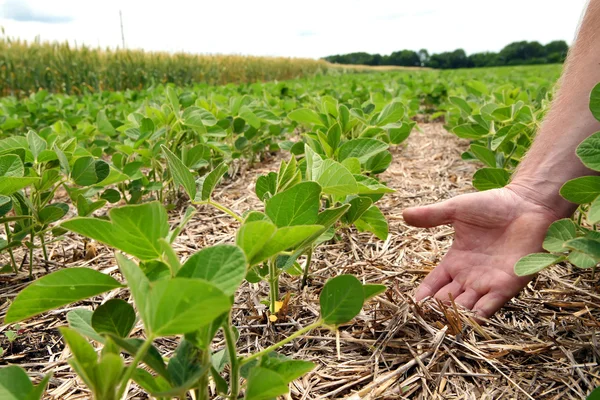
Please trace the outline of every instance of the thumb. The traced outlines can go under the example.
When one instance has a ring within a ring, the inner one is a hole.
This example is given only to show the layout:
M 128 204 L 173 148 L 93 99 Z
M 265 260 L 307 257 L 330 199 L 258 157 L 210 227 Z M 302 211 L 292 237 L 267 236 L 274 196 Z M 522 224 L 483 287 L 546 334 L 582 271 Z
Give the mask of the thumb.
M 412 226 L 424 228 L 428 228 L 452 223 L 455 209 L 455 205 L 454 198 L 446 201 L 432 205 L 417 207 L 413 207 L 403 210 L 403 217 L 405 221 Z

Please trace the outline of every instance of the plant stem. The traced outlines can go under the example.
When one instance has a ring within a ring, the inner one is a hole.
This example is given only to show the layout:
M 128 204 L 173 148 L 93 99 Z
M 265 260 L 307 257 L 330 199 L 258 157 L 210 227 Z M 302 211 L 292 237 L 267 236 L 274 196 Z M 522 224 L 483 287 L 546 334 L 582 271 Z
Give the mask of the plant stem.
M 208 391 L 209 389 L 209 381 L 208 376 L 210 369 L 210 354 L 209 350 L 205 349 L 201 351 L 201 365 L 206 368 L 206 370 L 199 379 L 198 384 L 198 388 L 196 392 L 196 400 L 209 400 L 210 396 Z M 182 399 L 186 399 L 183 396 Z
M 210 205 L 224 212 L 232 217 L 241 223 L 243 220 L 239 215 L 230 209 L 217 202 L 213 202 L 212 200 L 207 200 L 206 204 Z
M 18 268 L 15 261 L 14 254 L 11 247 L 10 248 L 10 244 L 12 240 L 12 233 L 11 233 L 9 225 L 7 221 L 4 225 L 6 233 L 7 240 L 7 244 L 9 245 L 8 251 L 10 256 L 11 262 L 12 267 L 15 274 L 18 273 Z
M 42 232 L 39 237 L 40 237 L 41 244 L 44 258 L 45 261 L 48 261 L 48 256 L 46 247 L 44 237 L 44 233 Z
M 239 389 L 240 361 L 239 357 L 237 356 L 235 335 L 232 328 L 231 323 L 231 313 L 229 316 L 229 321 L 227 325 L 223 326 L 223 330 L 229 355 L 230 363 L 230 374 L 229 378 L 230 382 L 230 400 L 236 400 L 239 395 Z
M 269 284 L 270 290 L 269 294 L 270 304 L 270 310 L 271 314 L 276 314 L 276 303 L 279 297 L 279 292 L 278 277 L 276 269 L 277 268 L 275 264 L 275 258 L 269 260 L 268 264 L 269 270 Z
M 32 278 L 33 258 L 33 251 L 34 241 L 35 235 L 34 237 L 34 232 L 33 227 L 30 234 L 31 242 L 31 244 L 29 248 L 29 276 L 30 280 Z
M 153 336 L 148 336 L 136 353 L 132 362 L 127 368 L 124 373 L 117 395 L 117 399 L 122 399 L 125 393 L 128 383 L 132 376 L 137 366 L 145 355 L 151 346 L 154 339 Z
M 323 324 L 323 320 L 319 319 L 314 323 L 303 328 L 288 337 L 277 343 L 259 352 L 247 357 L 240 360 L 240 366 L 242 366 L 275 350 L 281 347 L 308 332 L 314 329 L 319 327 Z
M 301 284 L 301 289 L 302 289 L 306 286 L 309 272 L 309 268 L 312 260 L 313 250 L 315 249 L 311 246 L 307 254 L 307 257 Z

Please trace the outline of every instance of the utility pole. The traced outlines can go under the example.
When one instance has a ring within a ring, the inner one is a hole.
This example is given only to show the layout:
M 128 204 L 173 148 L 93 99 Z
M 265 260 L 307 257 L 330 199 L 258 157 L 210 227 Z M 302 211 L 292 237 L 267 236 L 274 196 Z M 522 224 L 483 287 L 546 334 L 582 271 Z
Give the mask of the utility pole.
M 122 14 L 121 10 L 119 10 L 120 22 L 121 31 L 122 41 L 122 48 L 125 49 L 125 41 L 124 34 L 123 23 Z

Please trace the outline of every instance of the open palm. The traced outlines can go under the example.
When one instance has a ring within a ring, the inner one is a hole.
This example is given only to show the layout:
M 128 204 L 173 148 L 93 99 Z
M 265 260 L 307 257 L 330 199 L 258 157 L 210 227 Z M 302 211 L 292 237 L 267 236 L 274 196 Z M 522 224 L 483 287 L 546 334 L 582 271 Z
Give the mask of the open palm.
M 514 264 L 523 256 L 540 250 L 547 229 L 558 217 L 546 207 L 529 201 L 510 188 L 505 188 L 458 196 L 447 201 L 433 205 L 406 209 L 404 213 L 404 219 L 408 224 L 418 227 L 432 227 L 451 223 L 455 230 L 455 237 L 451 248 L 438 266 L 421 283 L 415 295 L 417 301 L 429 296 L 447 301 L 450 293 L 457 303 L 476 312 L 483 317 L 489 317 L 519 292 L 533 277 L 518 277 L 513 273 Z

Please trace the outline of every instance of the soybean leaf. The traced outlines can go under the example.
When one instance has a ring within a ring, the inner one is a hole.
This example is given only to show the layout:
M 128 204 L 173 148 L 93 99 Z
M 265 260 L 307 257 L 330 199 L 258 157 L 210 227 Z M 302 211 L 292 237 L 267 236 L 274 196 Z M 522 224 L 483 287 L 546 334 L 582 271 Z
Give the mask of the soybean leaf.
M 0 178 L 0 195 L 10 195 L 32 184 L 36 183 L 41 179 L 34 177 L 8 177 L 4 176 Z
M 320 234 L 324 229 L 324 227 L 320 225 L 296 225 L 277 229 L 275 233 L 259 251 L 250 260 L 249 264 L 254 265 L 288 249 L 293 248 L 305 242 L 307 239 Z
M 51 377 L 51 374 L 46 374 L 38 384 L 33 389 L 25 399 L 26 400 L 40 400 L 42 399 L 47 387 Z
M 548 252 L 557 253 L 565 252 L 567 249 L 562 246 L 567 241 L 575 238 L 577 233 L 576 230 L 577 228 L 575 223 L 570 219 L 561 219 L 551 224 L 547 231 L 543 244 L 543 248 Z
M 469 148 L 472 153 L 482 162 L 489 167 L 496 168 L 496 157 L 494 152 L 483 146 L 475 144 L 471 144 L 470 148 Z
M 361 164 L 358 158 L 354 157 L 350 157 L 343 160 L 342 163 L 351 173 L 355 175 L 361 173 Z
M 38 216 L 39 221 L 43 224 L 48 224 L 60 220 L 69 210 L 69 206 L 64 203 L 55 203 L 45 207 L 39 211 Z
M 233 295 L 239 286 L 243 281 L 246 274 L 246 258 L 243 251 L 239 247 L 230 245 L 219 245 L 206 248 L 196 253 L 189 258 L 178 272 L 176 277 L 193 278 L 198 278 L 203 279 L 213 284 L 227 295 Z
M 13 207 L 13 203 L 11 197 L 3 195 L 0 195 L 0 217 L 2 217 L 8 213 L 12 208 Z
M 366 176 L 360 175 L 354 175 L 358 185 L 358 194 L 379 194 L 392 193 L 396 191 L 382 184 L 376 180 L 372 178 Z
M 514 271 L 517 276 L 525 276 L 534 274 L 540 271 L 545 268 L 555 264 L 563 260 L 564 257 L 546 253 L 535 253 L 526 256 L 520 259 L 516 264 L 514 268 Z
M 23 177 L 24 173 L 24 166 L 19 156 L 12 154 L 7 154 L 9 155 L 0 156 L 0 177 Z
M 152 345 L 143 359 L 143 362 L 161 376 L 170 381 L 170 376 L 166 366 L 164 363 L 162 356 L 155 346 Z M 134 356 L 143 344 L 144 340 L 137 338 L 130 338 L 126 339 L 113 335 L 109 334 L 110 338 L 127 353 Z
M 93 389 L 96 388 L 95 371 L 97 363 L 97 356 L 96 352 L 89 342 L 82 336 L 73 329 L 66 327 L 60 327 L 59 330 L 64 340 L 73 354 L 73 358 L 69 360 L 69 363 L 79 376 L 86 384 L 89 387 Z
M 187 206 L 185 213 L 177 227 L 168 234 L 167 239 L 168 243 L 173 243 L 185 226 L 196 213 L 196 209 L 192 206 Z
M 372 233 L 381 240 L 386 240 L 388 235 L 388 224 L 383 214 L 377 206 L 371 206 L 362 214 L 360 218 L 354 221 L 354 223 L 358 230 L 362 232 L 367 231 Z
M 364 284 L 363 287 L 364 293 L 364 297 L 365 301 L 379 294 L 384 293 L 387 289 L 385 285 L 377 284 Z
M 590 224 L 595 224 L 599 222 L 600 222 L 600 196 L 598 196 L 591 204 L 587 214 L 587 219 Z M 2 215 L 0 211 L 0 216 Z
M 175 355 L 169 360 L 168 367 L 168 371 L 174 386 L 180 388 L 190 387 L 201 376 L 204 371 L 203 365 L 201 363 L 200 350 L 187 340 L 183 339 L 180 343 L 175 352 Z
M 79 309 L 72 310 L 67 313 L 67 320 L 70 327 L 82 335 L 87 337 L 100 343 L 104 343 L 105 339 L 100 335 L 96 331 L 92 326 L 92 319 L 93 311 L 81 308 L 77 308 Z
M 308 372 L 315 368 L 315 363 L 299 360 L 292 360 L 285 357 L 264 357 L 261 366 L 279 374 L 282 379 L 286 382 L 291 382 L 299 378 Z
M 169 229 L 167 212 L 159 202 L 152 202 L 139 205 L 130 205 L 109 210 L 110 221 L 93 218 L 74 218 L 62 223 L 61 226 L 65 228 L 123 251 L 142 260 L 150 260 L 160 258 L 163 252 L 159 240 L 167 237 Z
M 104 110 L 100 110 L 97 114 L 96 121 L 97 128 L 101 133 L 111 137 L 117 135 L 116 131 L 108 119 Z
M 9 365 L 0 369 L 0 398 L 7 400 L 22 400 L 27 398 L 28 394 L 33 391 L 34 387 L 25 371 L 21 367 L 14 365 Z
M 122 286 L 121 284 L 111 277 L 89 268 L 70 268 L 57 271 L 43 277 L 33 282 L 19 293 L 9 308 L 4 323 L 13 323 L 59 307 L 70 303 L 88 298 Z
M 405 110 L 403 104 L 395 101 L 385 106 L 381 113 L 379 115 L 376 121 L 376 126 L 382 126 L 400 121 L 403 118 Z
M 101 334 L 108 333 L 125 338 L 129 335 L 134 326 L 136 319 L 136 314 L 132 306 L 122 299 L 111 299 L 97 308 L 93 313 L 91 322 L 94 330 Z
M 593 88 L 590 94 L 590 97 L 589 108 L 591 112 L 596 119 L 600 121 L 600 83 Z
M 274 223 L 279 227 L 298 225 L 307 225 L 316 223 L 320 202 L 321 186 L 314 182 L 302 182 L 274 196 L 266 201 L 265 212 Z
M 140 316 L 147 328 L 150 323 L 150 318 L 147 307 L 147 299 L 150 288 L 150 282 L 143 272 L 141 268 L 134 262 L 130 260 L 120 253 L 116 253 L 115 256 L 117 263 L 122 274 L 126 279 L 128 288 L 129 288 Z
M 243 250 L 250 265 L 254 265 L 255 263 L 256 256 L 266 244 L 274 234 L 277 229 L 275 225 L 269 221 L 253 221 L 251 222 L 245 222 L 238 230 L 236 238 L 236 244 Z
M 293 121 L 301 123 L 307 125 L 324 125 L 320 118 L 318 113 L 312 110 L 305 108 L 301 108 L 293 111 L 288 114 L 288 118 Z
M 357 139 L 353 139 L 346 142 L 340 146 L 338 156 L 340 161 L 352 157 L 358 158 L 361 163 L 365 163 L 371 157 L 380 152 L 387 150 L 388 146 L 386 143 L 376 139 L 368 138 L 359 138 Z
M 361 217 L 371 206 L 373 202 L 370 198 L 366 197 L 356 197 L 349 201 L 350 207 L 347 212 L 343 217 L 344 222 L 348 224 L 354 223 L 357 219 Z
M 200 200 L 205 201 L 209 200 L 216 186 L 228 170 L 228 166 L 224 163 L 220 163 L 216 168 L 203 178 L 201 186 L 200 195 Z
M 248 377 L 245 396 L 245 400 L 270 400 L 284 394 L 288 393 L 288 384 L 278 373 L 262 367 L 254 367 L 251 371 Z
M 385 171 L 390 165 L 392 161 L 392 154 L 387 150 L 376 154 L 367 160 L 365 166 L 366 170 L 374 174 L 379 174 Z
M 588 255 L 599 261 L 600 261 L 600 241 L 587 237 L 580 237 L 566 242 L 565 245 L 567 247 L 579 251 Z
M 170 383 L 162 376 L 155 376 L 151 375 L 148 371 L 137 367 L 132 376 L 132 379 L 141 387 L 147 392 L 153 395 L 157 393 L 165 392 L 171 389 Z
M 589 203 L 596 199 L 600 194 L 600 176 L 586 176 L 570 180 L 565 183 L 560 190 L 560 193 L 562 197 L 571 202 L 578 204 L 582 204 Z
M 267 196 L 272 196 L 276 193 L 277 189 L 277 174 L 274 172 L 270 172 L 266 175 L 259 176 L 256 182 L 255 188 L 255 192 L 258 198 L 263 202 Z
M 592 391 L 588 396 L 586 399 L 587 400 L 600 400 L 600 387 L 598 387 Z M 600 117 L 600 111 L 598 114 L 599 118 Z M 598 120 L 598 117 L 596 117 L 597 118 Z
M 577 154 L 585 166 L 596 171 L 600 171 L 600 132 L 596 132 L 591 136 L 586 139 L 578 146 L 577 150 Z
M 484 168 L 477 170 L 473 177 L 473 185 L 477 190 L 482 191 L 498 188 L 502 188 L 508 184 L 510 177 L 510 173 L 504 169 L 500 168 Z
M 119 385 L 124 369 L 124 362 L 120 355 L 116 354 L 109 353 L 103 354 L 99 362 L 95 367 L 96 395 L 100 398 L 107 398 L 105 399 L 113 398 Z
M 413 128 L 416 123 L 414 122 L 403 122 L 400 127 L 392 126 L 388 127 L 387 129 L 390 140 L 391 143 L 397 145 L 401 143 L 408 138 Z
M 222 314 L 230 309 L 231 305 L 230 298 L 214 285 L 208 282 L 196 279 L 180 278 L 173 278 L 169 280 L 155 281 L 146 297 L 149 322 L 147 329 L 155 335 L 164 336 L 182 334 L 194 331 L 210 323 Z
M 567 261 L 579 268 L 584 269 L 591 268 L 597 265 L 599 263 L 595 259 L 584 253 L 574 250 L 569 253 L 567 257 Z
M 319 300 L 320 304 L 321 316 L 325 323 L 329 325 L 337 325 L 348 322 L 361 312 L 364 301 L 364 291 L 363 286 L 359 280 L 353 275 L 340 275 L 327 281 L 321 292 Z
M 196 183 L 194 177 L 187 167 L 183 163 L 179 158 L 166 147 L 163 144 L 161 147 L 164 155 L 166 157 L 169 169 L 175 183 L 183 186 L 190 199 L 194 200 L 196 196 L 196 190 L 197 192 Z
M 110 169 L 107 163 L 101 160 L 96 160 L 92 157 L 87 156 L 78 158 L 73 165 L 71 173 L 71 177 L 76 184 L 80 186 L 90 186 L 100 182 L 107 178 L 110 172 Z
M 29 130 L 27 134 L 27 138 L 29 149 L 33 156 L 35 161 L 37 162 L 39 156 L 42 151 L 46 149 L 47 145 L 46 141 L 42 138 L 35 132 L 33 130 Z
M 358 186 L 354 177 L 350 171 L 340 163 L 330 159 L 326 159 L 320 164 L 318 168 L 314 169 L 312 178 L 321 186 L 322 193 L 344 196 L 357 193 L 358 189 Z

